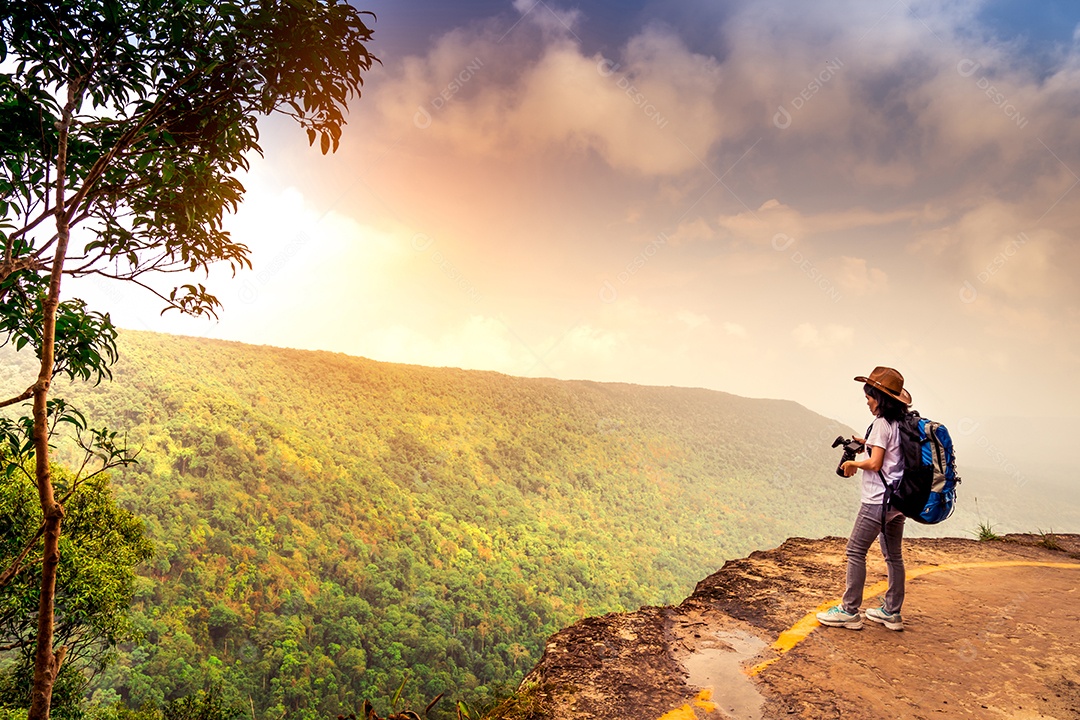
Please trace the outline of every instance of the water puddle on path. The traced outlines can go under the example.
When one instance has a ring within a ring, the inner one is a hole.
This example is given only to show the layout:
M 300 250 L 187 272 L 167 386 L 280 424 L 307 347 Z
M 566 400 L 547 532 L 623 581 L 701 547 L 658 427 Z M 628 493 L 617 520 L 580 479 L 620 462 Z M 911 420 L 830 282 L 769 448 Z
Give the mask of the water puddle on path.
M 712 690 L 711 701 L 715 703 L 717 712 L 735 720 L 761 720 L 764 701 L 752 680 L 744 671 L 743 662 L 756 655 L 767 646 L 764 641 L 748 633 L 736 630 L 715 632 L 716 642 L 704 641 L 683 663 L 689 675 L 688 684 L 699 688 Z

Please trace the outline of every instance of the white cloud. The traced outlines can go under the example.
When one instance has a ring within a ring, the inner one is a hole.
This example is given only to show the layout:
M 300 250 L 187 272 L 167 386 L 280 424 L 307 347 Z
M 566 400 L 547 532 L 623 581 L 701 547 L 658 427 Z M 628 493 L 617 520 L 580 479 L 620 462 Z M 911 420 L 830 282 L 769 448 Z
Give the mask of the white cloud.
M 568 28 L 583 21 L 579 13 L 550 3 L 515 0 L 514 6 L 523 16 L 506 41 L 507 28 L 483 24 L 440 37 L 425 58 L 408 58 L 392 76 L 380 77 L 378 110 L 400 135 L 416 112 L 424 112 L 422 140 L 465 157 L 528 157 L 536 161 L 567 153 L 598 158 L 617 171 L 645 176 L 720 175 L 731 188 L 730 170 L 746 149 L 755 148 L 739 167 L 761 173 L 758 181 L 786 187 L 788 204 L 809 186 L 837 185 L 826 206 L 798 210 L 824 222 L 853 222 L 878 225 L 905 220 L 922 202 L 967 185 L 998 193 L 1021 191 L 1017 172 L 1055 163 L 1037 140 L 1060 137 L 1058 152 L 1078 143 L 1073 97 L 1080 73 L 1080 52 L 1074 51 L 1050 77 L 1036 78 L 1010 45 L 985 43 L 968 30 L 979 3 L 920 4 L 916 11 L 847 0 L 816 4 L 814 13 L 792 12 L 788 3 L 745 3 L 718 30 L 725 38 L 715 55 L 691 51 L 676 28 L 647 25 L 610 56 L 586 55 Z M 899 204 L 860 211 L 852 208 L 883 188 L 898 193 Z M 780 105 L 791 114 L 790 126 L 781 130 L 772 121 Z M 777 225 L 787 218 L 762 205 Z M 801 236 L 798 224 L 776 231 Z M 840 205 L 846 217 L 829 216 Z
M 648 175 L 672 175 L 701 167 L 700 161 L 724 132 L 720 64 L 713 58 L 692 53 L 676 34 L 657 28 L 647 28 L 630 40 L 620 58 L 586 54 L 565 29 L 577 21 L 576 11 L 555 10 L 546 3 L 517 2 L 517 6 L 545 35 L 535 56 L 522 56 L 533 43 L 499 43 L 498 30 L 486 29 L 472 35 L 454 31 L 440 39 L 426 58 L 408 58 L 394 77 L 381 78 L 379 111 L 387 123 L 400 127 L 403 118 L 412 118 L 426 140 L 450 146 L 457 153 L 496 156 L 529 154 L 541 157 L 554 149 L 582 154 L 595 153 L 615 170 Z M 513 33 L 528 33 L 528 27 L 519 27 Z
M 677 320 L 690 329 L 696 329 L 707 325 L 710 323 L 708 316 L 687 310 L 680 310 L 676 316 Z
M 950 224 L 925 232 L 912 244 L 911 251 L 917 262 L 925 263 L 926 271 L 938 277 L 944 275 L 952 279 L 958 289 L 965 282 L 971 289 L 965 295 L 977 295 L 983 301 L 995 298 L 1009 304 L 1029 307 L 1033 304 L 1053 316 L 1055 307 L 1072 306 L 1080 297 L 1080 292 L 1073 278 L 1073 270 L 1080 262 L 1080 246 L 1069 240 L 1063 230 L 1080 221 L 1066 218 L 1060 229 L 1038 225 L 1038 205 L 989 200 L 960 214 Z M 968 310 L 989 309 L 992 303 L 980 302 Z M 999 314 L 1003 311 L 995 307 L 994 313 Z
M 722 121 L 715 103 L 717 64 L 712 60 L 691 54 L 675 36 L 648 30 L 629 44 L 623 63 L 599 56 L 585 57 L 576 43 L 551 44 L 536 64 L 523 74 L 517 100 L 507 109 L 506 122 L 500 129 L 507 142 L 523 147 L 571 146 L 581 152 L 594 151 L 615 169 L 657 175 L 680 173 L 699 166 L 698 158 L 706 154 Z
M 731 322 L 725 322 L 723 325 L 723 329 L 728 335 L 738 337 L 747 337 L 747 330 L 740 324 Z
M 510 25 L 501 17 L 448 32 L 420 56 L 387 66 L 360 103 L 373 122 L 360 124 L 366 151 L 343 159 L 351 174 L 361 167 L 375 199 L 354 210 L 361 221 L 332 235 L 364 237 L 365 265 L 335 298 L 343 311 L 333 342 L 353 341 L 348 351 L 412 362 L 489 367 L 507 372 L 700 384 L 772 395 L 811 391 L 777 381 L 793 363 L 809 362 L 816 374 L 828 374 L 841 359 L 872 367 L 890 353 L 898 366 L 932 368 L 975 385 L 989 385 L 1000 367 L 1068 368 L 1077 353 L 1079 288 L 1071 276 L 1080 263 L 1080 186 L 1070 191 L 1080 164 L 1074 93 L 1080 84 L 1080 53 L 1075 47 L 1047 77 L 1035 77 L 1014 46 L 988 41 L 971 31 L 981 3 L 866 3 L 861 0 L 824 0 L 809 11 L 794 2 L 730 4 L 711 51 L 707 34 L 673 26 L 640 28 L 620 47 L 589 55 L 565 25 L 577 28 L 596 19 L 518 0 L 519 24 L 500 42 Z M 893 333 L 855 344 L 867 306 L 897 309 L 915 294 L 925 298 L 951 347 L 939 349 L 912 312 L 899 313 Z M 436 235 L 456 273 L 484 294 L 477 300 L 428 255 L 410 252 L 408 227 Z M 1001 403 L 1036 405 L 1045 402 L 1018 382 Z M 301 296 L 331 298 L 315 271 L 299 285 Z M 640 264 L 636 257 L 662 232 L 667 242 Z M 300 218 L 308 211 L 283 195 L 279 206 Z M 543 364 L 495 316 L 535 344 Z M 786 129 L 772 123 L 780 104 L 792 115 Z M 965 280 L 978 292 L 975 303 L 961 301 Z M 981 64 L 970 75 L 957 65 L 965 57 Z M 292 221 L 280 217 L 266 232 L 281 233 Z M 1006 252 L 1021 232 L 1030 240 L 1015 252 Z M 1019 128 L 1009 104 L 1030 121 Z M 832 403 L 823 391 L 813 402 Z
M 681 222 L 678 226 L 675 231 L 668 235 L 668 242 L 673 245 L 680 245 L 709 240 L 714 238 L 716 234 L 705 219 L 700 217 L 697 217 L 692 219 Z
M 493 318 L 474 315 L 461 322 L 455 327 L 444 330 L 433 336 L 407 325 L 398 323 L 385 327 L 372 329 L 365 333 L 368 356 L 387 361 L 438 366 L 448 366 L 522 373 L 529 362 L 528 352 L 515 341 L 503 323 Z
M 589 361 L 600 360 L 611 360 L 620 343 L 619 333 L 594 327 L 588 324 L 582 324 L 572 329 L 557 348 L 559 355 L 571 354 L 577 356 L 585 356 Z M 563 361 L 559 365 L 566 366 Z
M 837 324 L 828 324 L 821 328 L 812 323 L 806 322 L 800 324 L 792 331 L 792 335 L 798 345 L 802 347 L 831 352 L 835 352 L 851 346 L 854 339 L 854 328 Z
M 566 34 L 571 32 L 581 19 L 581 11 L 576 9 L 564 9 L 556 7 L 553 3 L 542 0 L 514 0 L 513 7 L 526 19 L 539 27 L 547 33 Z
M 841 256 L 836 263 L 836 280 L 839 286 L 846 292 L 855 295 L 863 295 L 873 292 L 883 292 L 888 289 L 888 276 L 882 269 L 871 267 L 866 259 L 846 256 Z
M 932 209 L 925 207 L 916 208 L 896 207 L 883 211 L 854 207 L 837 210 L 811 206 L 803 210 L 772 197 L 753 211 L 744 210 L 716 218 L 721 236 L 737 242 L 766 247 L 782 252 L 799 244 L 815 243 L 817 239 L 850 230 L 873 229 L 896 224 L 905 225 L 917 222 L 933 221 Z

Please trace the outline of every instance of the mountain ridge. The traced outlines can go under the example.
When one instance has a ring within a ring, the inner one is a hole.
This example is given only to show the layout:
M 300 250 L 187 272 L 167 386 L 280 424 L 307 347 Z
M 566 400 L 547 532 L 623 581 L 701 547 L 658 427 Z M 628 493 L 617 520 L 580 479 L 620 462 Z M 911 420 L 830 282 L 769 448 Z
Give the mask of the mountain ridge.
M 836 478 L 833 439 L 852 430 L 789 400 L 745 398 L 718 390 L 516 377 L 494 372 L 393 364 L 334 353 L 124 331 L 113 383 L 55 387 L 85 412 L 92 426 L 106 424 L 143 449 L 139 465 L 113 474 L 119 503 L 143 517 L 159 552 L 142 574 L 133 614 L 148 643 L 121 648 L 119 663 L 99 678 L 97 699 L 152 705 L 197 691 L 208 681 L 222 683 L 227 697 L 267 717 L 321 718 L 354 711 L 366 697 L 385 713 L 397 693 L 414 708 L 445 691 L 481 708 L 517 685 L 541 657 L 546 638 L 582 618 L 676 602 L 722 563 L 796 535 L 819 536 L 847 532 L 859 485 Z M 37 363 L 8 349 L 0 358 L 0 379 L 10 384 Z M 1004 477 L 998 505 L 1020 523 L 1024 488 Z M 975 478 L 961 487 L 962 504 L 987 491 Z M 973 524 L 962 506 L 945 531 L 957 532 Z M 453 718 L 452 710 L 435 707 L 432 718 Z
M 246 706 L 250 695 L 260 716 L 321 717 L 354 711 L 364 697 L 385 709 L 407 677 L 402 697 L 415 707 L 446 690 L 480 706 L 517 684 L 538 658 L 545 638 L 580 617 L 675 600 L 724 560 L 781 539 L 794 528 L 805 533 L 838 531 L 855 486 L 835 487 L 833 437 L 847 430 L 792 401 L 748 399 L 715 390 L 521 378 L 490 372 L 397 365 L 344 355 L 126 331 L 112 381 L 95 386 L 56 384 L 56 392 L 82 409 L 93 426 L 106 424 L 143 449 L 138 465 L 112 473 L 119 503 L 143 517 L 159 553 L 144 571 L 133 612 L 149 644 L 122 648 L 119 664 L 101 678 L 100 699 L 155 704 L 195 691 L 213 677 Z M 33 358 L 8 354 L 0 372 L 11 383 L 18 365 L 32 372 Z M 796 452 L 777 452 L 769 438 L 790 437 Z M 796 487 L 811 506 L 798 508 L 789 501 Z

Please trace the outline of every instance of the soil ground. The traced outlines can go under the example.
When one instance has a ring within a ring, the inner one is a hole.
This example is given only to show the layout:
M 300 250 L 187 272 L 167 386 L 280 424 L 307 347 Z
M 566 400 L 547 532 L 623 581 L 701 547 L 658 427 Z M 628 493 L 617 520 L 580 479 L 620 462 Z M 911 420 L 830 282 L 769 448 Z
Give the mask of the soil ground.
M 775 549 L 730 562 L 706 580 L 681 605 L 587 619 L 553 636 L 538 667 L 526 678 L 524 697 L 505 717 L 611 720 L 753 720 L 841 718 L 848 720 L 959 718 L 1037 720 L 1080 720 L 1080 535 L 1012 535 L 1001 541 L 979 542 L 961 539 L 920 539 L 905 541 L 905 560 L 909 575 L 902 633 L 868 621 L 861 631 L 822 627 L 804 619 L 817 608 L 837 599 L 844 585 L 844 538 L 792 539 Z M 885 580 L 885 567 L 875 547 L 869 555 L 867 588 Z M 810 632 L 790 649 L 777 650 L 772 644 L 800 623 Z M 877 598 L 868 594 L 863 608 L 876 606 Z

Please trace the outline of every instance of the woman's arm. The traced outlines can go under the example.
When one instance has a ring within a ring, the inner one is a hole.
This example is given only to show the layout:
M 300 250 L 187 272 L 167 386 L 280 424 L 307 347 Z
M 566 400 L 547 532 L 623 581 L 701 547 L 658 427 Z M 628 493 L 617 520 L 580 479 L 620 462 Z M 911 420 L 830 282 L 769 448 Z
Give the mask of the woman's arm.
M 885 453 L 884 448 L 877 446 L 870 446 L 870 453 L 869 457 L 863 460 L 857 460 L 847 461 L 842 464 L 842 468 L 846 477 L 850 477 L 855 474 L 857 469 L 863 469 L 878 472 L 882 466 Z

